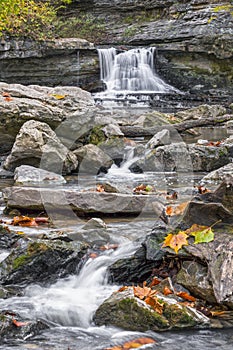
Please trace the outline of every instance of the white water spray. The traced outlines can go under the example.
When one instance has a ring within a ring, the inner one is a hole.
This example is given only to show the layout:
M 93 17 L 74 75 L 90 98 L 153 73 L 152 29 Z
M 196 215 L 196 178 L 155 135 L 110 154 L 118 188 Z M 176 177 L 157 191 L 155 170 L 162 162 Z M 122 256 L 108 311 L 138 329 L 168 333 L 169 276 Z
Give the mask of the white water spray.
M 126 51 L 117 54 L 117 50 L 115 48 L 103 49 L 98 49 L 100 64 L 101 78 L 107 86 L 106 94 L 121 92 L 122 93 L 141 93 L 150 92 L 167 93 L 177 91 L 175 88 L 166 83 L 160 78 L 158 76 L 155 71 L 155 47 L 149 48 L 139 48 Z

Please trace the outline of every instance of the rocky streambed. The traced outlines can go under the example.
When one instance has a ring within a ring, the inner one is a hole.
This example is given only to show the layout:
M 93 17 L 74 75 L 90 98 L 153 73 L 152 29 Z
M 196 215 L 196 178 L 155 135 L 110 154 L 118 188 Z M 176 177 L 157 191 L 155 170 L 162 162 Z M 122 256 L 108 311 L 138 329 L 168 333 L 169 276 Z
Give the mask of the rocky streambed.
M 92 349 L 106 349 L 133 340 L 147 338 L 149 348 L 174 348 L 178 336 L 185 350 L 190 343 L 195 349 L 196 336 L 208 348 L 210 333 L 226 348 L 232 345 L 227 329 L 233 325 L 232 276 L 232 246 L 233 199 L 232 160 L 233 150 L 231 106 L 203 105 L 187 110 L 165 113 L 153 110 L 137 112 L 116 110 L 111 112 L 96 107 L 90 94 L 78 88 L 45 88 L 34 86 L 10 85 L 2 83 L 0 100 L 2 133 L 4 138 L 1 145 L 1 179 L 11 179 L 13 186 L 2 185 L 1 244 L 0 278 L 1 282 L 1 336 L 6 350 L 9 342 L 21 350 L 21 342 L 25 348 L 64 349 L 64 337 L 68 337 L 67 348 Z M 222 138 L 205 138 L 206 127 L 223 129 Z M 193 329 L 192 337 L 182 331 Z M 217 330 L 221 328 L 222 332 L 219 339 Z M 179 331 L 174 337 L 172 331 Z

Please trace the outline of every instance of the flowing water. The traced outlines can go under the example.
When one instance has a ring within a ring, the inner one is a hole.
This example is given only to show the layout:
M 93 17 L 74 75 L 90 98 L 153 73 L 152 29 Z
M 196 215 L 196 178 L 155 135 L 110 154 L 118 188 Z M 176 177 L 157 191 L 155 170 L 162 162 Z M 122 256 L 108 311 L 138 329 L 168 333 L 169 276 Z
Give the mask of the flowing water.
M 146 235 L 150 233 L 153 226 L 153 219 L 146 219 L 140 218 L 107 220 L 107 230 L 112 242 L 119 244 L 119 248 L 115 250 L 107 250 L 101 255 L 94 259 L 89 258 L 85 263 L 79 273 L 59 280 L 51 286 L 33 285 L 28 286 L 23 296 L 0 300 L 0 308 L 4 310 L 8 309 L 18 313 L 25 318 L 46 320 L 50 325 L 50 329 L 43 331 L 37 336 L 30 339 L 8 341 L 0 345 L 0 349 L 8 350 L 12 349 L 19 350 L 33 349 L 44 350 L 103 350 L 140 337 L 149 336 L 156 340 L 156 344 L 143 346 L 142 349 L 151 349 L 182 350 L 195 349 L 199 350 L 206 349 L 216 349 L 229 350 L 233 348 L 233 336 L 231 330 L 203 330 L 156 333 L 151 331 L 145 332 L 131 332 L 112 327 L 96 327 L 91 320 L 98 306 L 121 286 L 108 283 L 108 267 L 117 260 L 131 256 L 140 245 Z M 128 168 L 133 158 L 132 148 L 128 148 L 124 161 L 118 168 L 113 167 L 105 177 L 109 180 L 118 178 L 118 181 L 138 181 L 138 175 L 130 173 Z M 44 231 L 44 227 L 40 229 L 25 228 L 26 233 L 33 237 Z M 144 174 L 151 181 L 161 181 L 161 174 Z M 1 251 L 0 261 L 7 257 L 8 251 Z M 170 181 L 174 186 L 174 174 L 170 174 Z M 75 227 L 67 227 L 67 229 L 75 229 Z M 190 182 L 190 178 L 183 181 Z
M 50 323 L 50 328 L 42 332 L 34 338 L 21 340 L 8 340 L 0 345 L 0 349 L 8 350 L 12 349 L 19 350 L 35 349 L 42 350 L 102 350 L 142 336 L 149 336 L 157 340 L 157 344 L 144 346 L 140 349 L 164 349 L 169 350 L 210 349 L 233 350 L 233 335 L 232 330 L 203 330 L 156 333 L 149 331 L 144 333 L 126 331 L 112 327 L 96 327 L 92 320 L 94 314 L 99 305 L 120 286 L 108 283 L 108 267 L 119 259 L 131 256 L 144 239 L 146 235 L 150 233 L 153 226 L 153 220 L 140 217 L 133 219 L 123 219 L 107 220 L 107 231 L 112 242 L 119 244 L 119 248 L 115 250 L 107 250 L 96 258 L 87 260 L 79 273 L 59 280 L 51 286 L 31 285 L 27 287 L 24 295 L 0 300 L 0 308 L 12 310 L 19 313 L 23 317 L 33 319 L 42 319 Z M 99 54 L 101 66 L 101 78 L 105 83 L 107 88 L 105 92 L 96 95 L 96 99 L 124 99 L 129 97 L 137 102 L 139 96 L 144 96 L 145 101 L 148 92 L 164 93 L 177 91 L 157 76 L 155 69 L 155 48 L 135 49 L 119 53 L 115 48 L 99 50 Z M 177 173 L 158 173 L 150 172 L 143 174 L 132 174 L 129 169 L 130 165 L 137 159 L 133 155 L 133 149 L 128 147 L 124 160 L 120 166 L 113 165 L 107 174 L 94 179 L 83 178 L 84 186 L 106 180 L 119 184 L 124 183 L 132 187 L 146 182 L 158 188 L 159 186 L 165 189 L 171 186 L 178 188 L 190 187 L 201 178 L 203 174 L 187 174 L 177 177 Z M 32 237 L 45 232 L 45 229 L 25 228 L 24 232 Z M 0 254 L 0 261 L 4 260 L 9 252 L 3 250 Z M 79 184 L 70 182 L 67 186 L 78 187 L 82 182 L 80 178 Z M 74 230 L 78 227 L 67 227 L 68 230 Z M 6 185 L 0 184 L 0 189 Z M 0 219 L 4 214 L 0 212 Z
M 157 74 L 155 68 L 155 58 L 156 50 L 153 46 L 149 48 L 141 48 L 133 49 L 119 53 L 115 48 L 101 49 L 98 50 L 99 56 L 101 76 L 100 77 L 106 86 L 106 91 L 96 94 L 94 97 L 96 101 L 105 101 L 109 105 L 111 101 L 116 102 L 137 104 L 143 106 L 150 101 L 150 94 L 173 93 L 180 93 L 180 91 L 163 81 Z

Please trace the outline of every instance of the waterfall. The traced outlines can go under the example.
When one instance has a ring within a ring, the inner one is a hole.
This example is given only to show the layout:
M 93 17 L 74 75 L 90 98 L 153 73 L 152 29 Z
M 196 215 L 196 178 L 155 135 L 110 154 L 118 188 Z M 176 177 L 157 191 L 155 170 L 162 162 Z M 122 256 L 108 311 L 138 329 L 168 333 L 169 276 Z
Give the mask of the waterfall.
M 156 74 L 155 67 L 155 47 L 149 48 L 139 48 L 126 51 L 117 54 L 117 50 L 115 48 L 103 49 L 98 49 L 101 75 L 100 73 L 101 80 L 105 83 L 107 88 L 106 93 L 136 93 L 134 92 L 141 93 L 149 92 L 156 93 L 167 93 L 177 91 L 175 88 L 166 83 Z

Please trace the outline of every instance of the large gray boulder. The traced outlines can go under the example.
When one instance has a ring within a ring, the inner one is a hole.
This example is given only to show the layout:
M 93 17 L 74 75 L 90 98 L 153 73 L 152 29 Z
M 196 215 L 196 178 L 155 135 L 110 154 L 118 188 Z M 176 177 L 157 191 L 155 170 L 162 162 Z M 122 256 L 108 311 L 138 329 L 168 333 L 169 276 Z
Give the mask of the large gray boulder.
M 41 169 L 37 168 L 27 165 L 20 165 L 22 166 L 16 168 L 15 170 L 14 177 L 15 184 L 20 185 L 38 185 L 38 184 L 46 186 L 49 185 L 58 185 L 66 183 L 66 182 L 65 178 L 61 175 Z
M 76 156 L 64 146 L 51 128 L 45 123 L 33 120 L 30 120 L 22 126 L 16 138 L 14 145 L 10 154 L 7 158 L 4 164 L 4 168 L 8 170 L 12 170 L 21 165 L 29 165 L 42 168 L 57 173 L 68 173 L 77 168 L 78 162 Z
M 24 123 L 31 119 L 47 123 L 53 129 L 59 128 L 59 137 L 67 135 L 67 127 L 70 134 L 72 130 L 72 136 L 73 142 L 81 136 L 89 129 L 93 119 L 94 101 L 90 93 L 77 87 L 54 87 L 56 88 L 37 86 L 25 86 L 18 84 L 12 84 L 0 83 L 0 132 L 1 136 L 0 145 L 0 151 L 9 151 L 19 130 Z M 72 116 L 72 128 L 68 121 Z M 73 136 L 74 130 L 76 130 L 76 134 Z
M 3 189 L 3 193 L 7 208 L 15 208 L 25 210 L 32 210 L 39 211 L 44 210 L 61 212 L 66 210 L 71 212 L 73 210 L 80 215 L 100 213 L 103 215 L 120 215 L 124 214 L 133 215 L 144 214 L 153 214 L 155 217 L 154 202 L 158 203 L 162 203 L 163 200 L 159 194 L 140 195 L 103 192 L 91 191 L 79 191 L 74 189 L 66 188 L 61 189 L 40 187 L 42 188 L 32 187 L 24 187 L 14 186 Z
M 98 173 L 102 171 L 106 172 L 111 166 L 113 164 L 113 160 L 103 151 L 97 146 L 92 144 L 88 144 L 78 149 L 73 152 L 76 156 L 79 162 L 79 173 L 89 173 L 93 175 L 97 175 Z
M 169 145 L 160 146 L 145 153 L 146 154 L 130 166 L 130 171 L 137 172 L 140 168 L 141 172 L 146 171 L 171 171 L 186 172 L 190 171 L 199 172 L 208 172 L 219 168 L 227 164 L 231 161 L 231 156 L 229 147 L 223 145 L 219 147 L 198 145 L 194 144 L 187 145 L 181 141 L 177 143 L 173 143 Z
M 214 182 L 218 183 L 223 181 L 225 177 L 229 175 L 233 175 L 233 162 L 230 163 L 211 172 L 205 176 L 201 179 L 201 184 L 205 184 L 209 183 Z

